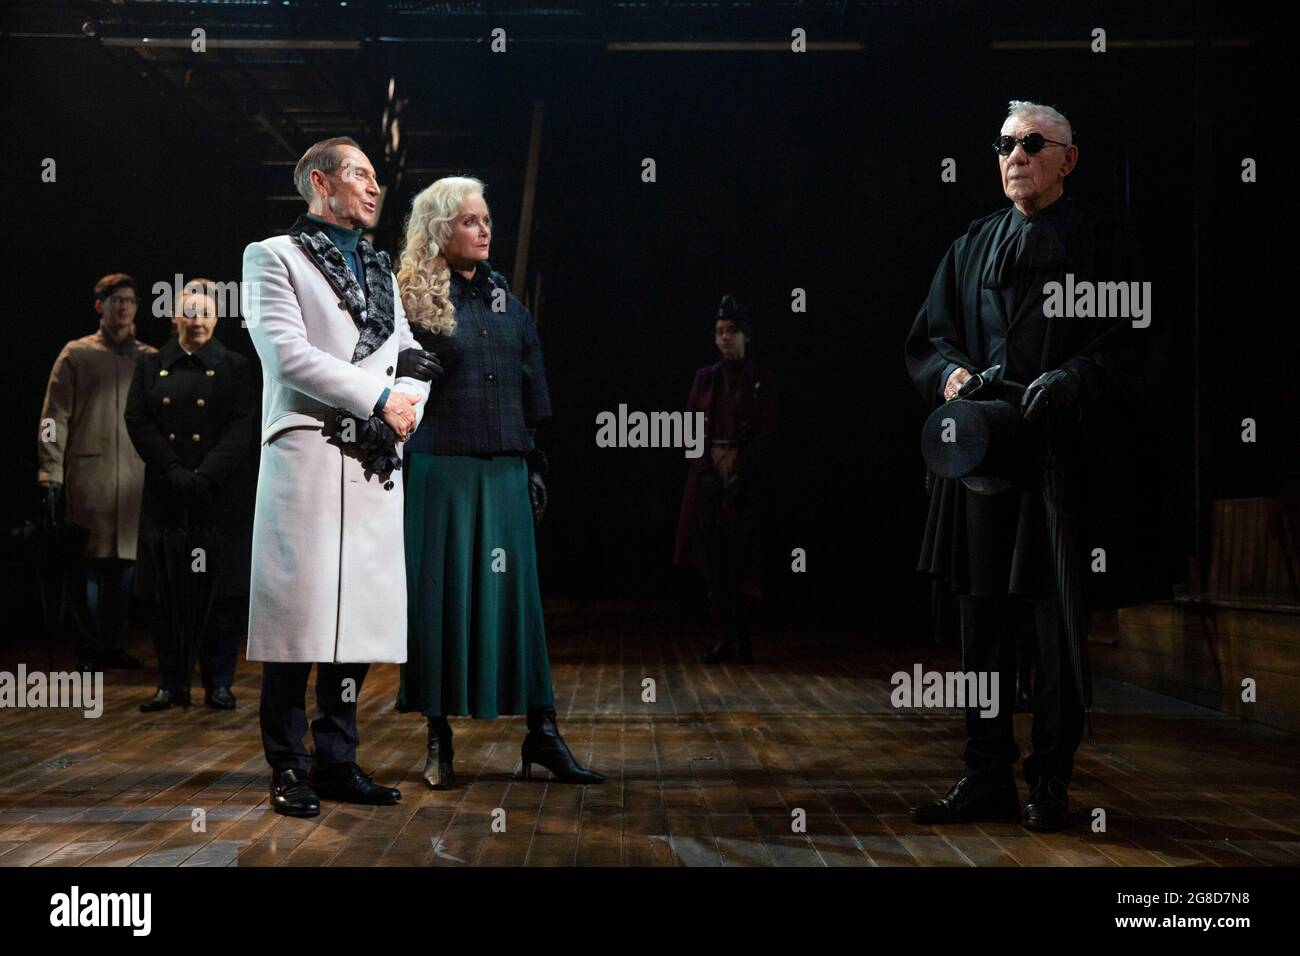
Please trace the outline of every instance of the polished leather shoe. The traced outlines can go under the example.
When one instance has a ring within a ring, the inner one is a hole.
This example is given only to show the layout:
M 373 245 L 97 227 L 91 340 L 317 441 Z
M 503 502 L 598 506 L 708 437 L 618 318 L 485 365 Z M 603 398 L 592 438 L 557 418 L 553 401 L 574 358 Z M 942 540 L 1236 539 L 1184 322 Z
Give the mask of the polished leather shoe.
M 322 767 L 313 764 L 309 772 L 309 780 L 322 797 L 343 802 L 372 805 L 390 805 L 398 803 L 402 797 L 399 790 L 378 785 L 353 762 Z
M 301 817 L 312 817 L 318 815 L 320 807 L 318 795 L 301 771 L 292 769 L 273 772 L 270 790 L 270 798 L 272 809 L 277 813 L 288 816 Z
M 191 702 L 187 691 L 172 691 L 159 688 L 151 699 L 140 706 L 140 711 L 146 713 L 160 711 L 175 706 L 189 707 Z
M 1035 783 L 1024 806 L 1022 822 L 1029 829 L 1046 832 L 1055 832 L 1065 829 L 1068 824 L 1069 801 L 1066 783 L 1057 777 L 1045 776 Z
M 167 690 L 159 688 L 151 699 L 139 706 L 140 711 L 146 713 L 159 711 L 167 709 L 173 706 L 177 702 L 173 694 Z
M 211 708 L 222 710 L 233 710 L 236 706 L 235 698 L 228 687 L 217 687 L 205 692 L 205 705 Z
M 983 781 L 967 773 L 940 798 L 911 807 L 911 816 L 918 823 L 942 823 L 969 822 L 981 820 L 1018 819 L 1020 815 L 1018 793 L 1014 780 L 997 783 Z

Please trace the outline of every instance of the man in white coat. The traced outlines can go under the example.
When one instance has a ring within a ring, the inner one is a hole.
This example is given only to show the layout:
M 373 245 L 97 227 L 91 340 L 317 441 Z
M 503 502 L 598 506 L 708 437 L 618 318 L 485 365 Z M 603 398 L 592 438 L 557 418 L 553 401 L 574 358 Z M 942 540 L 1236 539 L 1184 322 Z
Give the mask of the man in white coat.
M 353 140 L 341 136 L 312 145 L 296 166 L 294 183 L 310 208 L 286 234 L 248 245 L 243 257 L 244 309 L 250 334 L 264 370 L 262 443 L 254 525 L 247 658 L 264 662 L 260 720 L 266 758 L 272 769 L 271 803 L 276 812 L 296 816 L 316 816 L 320 797 L 367 804 L 396 804 L 401 792 L 375 784 L 356 764 L 358 696 L 370 662 L 405 662 L 407 641 L 406 582 L 399 444 L 415 430 L 430 385 L 409 373 L 430 373 L 431 353 L 421 353 L 408 326 L 388 257 L 360 237 L 375 222 L 380 194 L 372 165 Z M 313 663 L 317 666 L 316 709 L 311 725 L 314 754 L 306 751 L 306 686 Z

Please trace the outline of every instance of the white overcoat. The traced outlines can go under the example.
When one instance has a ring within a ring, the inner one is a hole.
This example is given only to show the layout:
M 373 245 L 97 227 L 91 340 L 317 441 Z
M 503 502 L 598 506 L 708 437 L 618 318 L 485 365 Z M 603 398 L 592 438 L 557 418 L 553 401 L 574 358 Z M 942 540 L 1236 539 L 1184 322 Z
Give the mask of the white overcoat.
M 396 469 L 386 478 L 366 473 L 361 462 L 327 441 L 324 429 L 335 408 L 354 414 L 360 423 L 370 416 L 385 387 L 428 397 L 428 383 L 394 376 L 399 351 L 417 345 L 407 322 L 393 276 L 394 332 L 377 349 L 354 365 L 351 360 L 361 334 L 345 302 L 305 250 L 289 235 L 249 244 L 243 256 L 244 311 L 251 338 L 264 370 L 260 466 L 253 533 L 247 659 L 284 662 L 405 662 L 407 644 L 407 599 L 404 549 L 402 472 Z

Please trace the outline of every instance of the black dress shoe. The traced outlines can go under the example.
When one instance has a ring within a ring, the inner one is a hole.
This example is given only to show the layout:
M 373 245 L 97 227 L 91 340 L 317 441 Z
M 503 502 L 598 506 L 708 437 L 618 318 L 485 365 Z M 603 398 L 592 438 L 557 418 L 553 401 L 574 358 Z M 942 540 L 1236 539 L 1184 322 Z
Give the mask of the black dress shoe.
M 313 817 L 319 814 L 319 798 L 316 792 L 300 770 L 273 771 L 270 789 L 270 800 L 273 811 L 282 815 L 298 817 Z
M 400 802 L 401 794 L 398 789 L 377 785 L 353 762 L 322 767 L 313 764 L 309 772 L 309 779 L 322 797 L 343 802 L 371 805 L 391 805 Z
M 123 651 L 112 651 L 105 659 L 103 663 L 107 668 L 114 669 L 126 669 L 133 670 L 142 669 L 144 665 L 140 660 Z
M 1059 778 L 1044 776 L 1033 786 L 1023 809 L 1023 824 L 1029 829 L 1045 832 L 1055 832 L 1065 829 L 1068 824 L 1069 801 L 1066 783 Z
M 165 689 L 159 688 L 151 699 L 139 706 L 140 711 L 145 713 L 159 711 L 168 709 L 174 705 L 177 701 L 171 691 Z
M 1019 816 L 1018 793 L 1013 779 L 994 783 L 966 774 L 941 798 L 923 803 L 911 808 L 912 817 L 918 823 L 946 823 L 1006 819 L 1016 820 Z
M 205 692 L 205 704 L 211 708 L 221 710 L 233 710 L 236 706 L 235 698 L 228 687 L 217 687 Z

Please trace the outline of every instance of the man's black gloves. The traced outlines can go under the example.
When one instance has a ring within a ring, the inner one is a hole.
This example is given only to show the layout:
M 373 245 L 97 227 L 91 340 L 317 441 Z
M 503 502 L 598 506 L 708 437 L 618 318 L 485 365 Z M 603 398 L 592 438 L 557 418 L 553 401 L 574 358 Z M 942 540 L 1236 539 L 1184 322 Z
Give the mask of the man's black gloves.
M 396 368 L 396 378 L 406 377 L 426 382 L 432 382 L 443 375 L 444 369 L 437 356 L 434 352 L 412 347 L 399 352 Z
M 545 453 L 538 449 L 532 449 L 525 457 L 529 469 L 528 480 L 528 486 L 533 516 L 536 523 L 540 523 L 544 515 L 548 501 L 547 491 L 543 477 L 549 470 L 549 463 Z
M 161 477 L 161 483 L 171 501 L 176 504 L 183 504 L 191 497 L 196 480 L 195 474 L 182 466 L 179 462 L 173 462 Z
M 344 447 L 354 449 L 368 471 L 385 474 L 401 467 L 401 458 L 396 449 L 397 435 L 379 415 L 373 415 L 364 420 L 345 414 L 338 414 L 331 439 Z
M 386 446 L 396 444 L 396 434 L 388 424 L 378 415 L 371 415 L 367 420 L 356 425 L 354 445 L 364 452 L 373 452 Z
M 1063 367 L 1042 374 L 1028 385 L 1021 400 L 1021 406 L 1025 421 L 1034 422 L 1046 411 L 1059 411 L 1072 409 L 1077 404 L 1082 392 L 1083 383 L 1078 373 L 1069 368 Z

